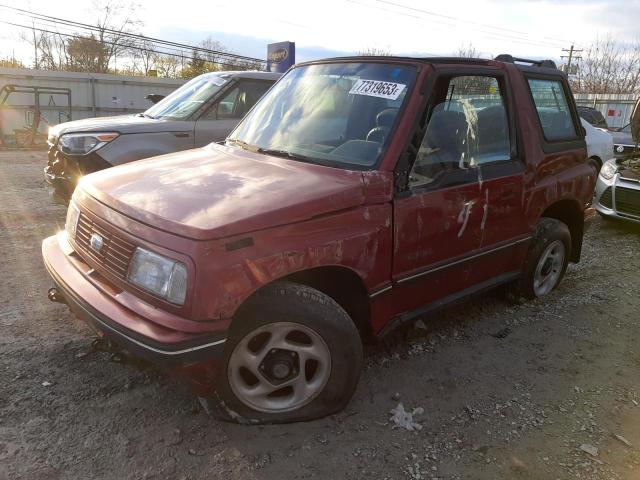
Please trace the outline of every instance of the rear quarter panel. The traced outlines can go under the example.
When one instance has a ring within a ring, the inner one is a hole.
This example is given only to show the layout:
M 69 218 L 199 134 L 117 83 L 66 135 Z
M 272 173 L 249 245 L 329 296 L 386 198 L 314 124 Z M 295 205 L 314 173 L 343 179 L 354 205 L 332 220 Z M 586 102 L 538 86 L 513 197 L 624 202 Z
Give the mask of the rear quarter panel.
M 519 127 L 518 138 L 518 146 L 526 165 L 522 202 L 524 214 L 532 231 L 543 212 L 551 205 L 561 200 L 571 200 L 582 210 L 590 204 L 595 183 L 595 175 L 593 170 L 587 163 L 587 151 L 584 139 L 567 144 L 568 148 L 554 153 L 544 149 L 545 141 L 526 78 L 514 65 L 506 65 L 510 78 L 517 107 L 517 119 Z M 573 97 L 566 99 L 575 108 Z

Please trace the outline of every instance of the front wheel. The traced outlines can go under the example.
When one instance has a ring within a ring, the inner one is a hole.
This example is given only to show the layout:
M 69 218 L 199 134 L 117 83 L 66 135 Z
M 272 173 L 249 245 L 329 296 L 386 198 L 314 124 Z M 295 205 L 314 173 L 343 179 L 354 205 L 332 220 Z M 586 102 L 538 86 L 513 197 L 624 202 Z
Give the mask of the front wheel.
M 568 226 L 557 219 L 542 217 L 538 223 L 532 244 L 526 258 L 519 286 L 520 293 L 527 298 L 538 298 L 548 294 L 559 285 L 567 269 L 571 250 L 571 235 Z
M 334 300 L 321 292 L 303 285 L 281 282 L 266 287 L 252 297 L 232 326 L 227 342 L 218 392 L 227 416 L 235 420 L 253 423 L 276 423 L 308 420 L 332 414 L 344 408 L 355 391 L 362 366 L 363 354 L 360 336 L 351 318 Z
M 596 178 L 597 178 L 602 166 L 602 162 L 598 159 L 592 157 L 588 159 L 588 163 L 594 171 L 595 173 Z

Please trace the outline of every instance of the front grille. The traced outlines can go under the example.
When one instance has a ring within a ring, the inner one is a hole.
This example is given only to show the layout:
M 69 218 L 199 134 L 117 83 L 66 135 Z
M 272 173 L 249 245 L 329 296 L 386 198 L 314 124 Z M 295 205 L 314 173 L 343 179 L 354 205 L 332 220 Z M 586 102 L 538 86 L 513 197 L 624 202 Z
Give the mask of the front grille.
M 615 196 L 616 210 L 619 212 L 635 216 L 640 216 L 640 190 L 632 189 L 621 187 L 617 187 L 615 191 Z
M 599 202 L 602 205 L 607 208 L 612 208 L 612 191 L 611 187 L 607 187 L 600 197 Z
M 121 279 L 126 279 L 129 265 L 136 246 L 109 232 L 94 222 L 81 212 L 80 214 L 75 239 L 76 245 L 82 254 L 84 254 L 106 270 Z M 103 242 L 102 247 L 98 252 L 91 247 L 91 235 L 96 234 L 101 235 Z
M 623 158 L 631 155 L 638 152 L 635 146 L 636 145 L 614 145 L 614 156 L 617 157 Z M 623 147 L 623 151 L 619 153 L 618 149 L 619 147 Z

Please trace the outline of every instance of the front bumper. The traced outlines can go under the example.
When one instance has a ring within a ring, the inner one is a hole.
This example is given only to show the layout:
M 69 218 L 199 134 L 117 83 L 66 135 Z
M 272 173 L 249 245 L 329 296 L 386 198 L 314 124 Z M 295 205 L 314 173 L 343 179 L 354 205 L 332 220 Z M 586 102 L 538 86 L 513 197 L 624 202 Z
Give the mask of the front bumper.
M 600 176 L 598 177 L 594 194 L 594 200 L 593 204 L 599 214 L 606 217 L 618 219 L 636 223 L 640 223 L 640 182 L 628 180 L 620 177 L 620 173 L 616 173 L 612 179 L 607 180 Z
M 42 251 L 45 266 L 54 283 L 72 312 L 95 330 L 132 354 L 145 359 L 162 367 L 172 368 L 200 362 L 206 362 L 217 359 L 222 356 L 226 340 L 225 334 L 218 332 L 195 332 L 183 330 L 205 329 L 210 327 L 201 326 L 200 322 L 188 322 L 197 325 L 181 330 L 175 330 L 159 324 L 148 319 L 117 301 L 125 293 L 112 291 L 107 284 L 102 289 L 97 286 L 100 280 L 98 274 L 90 268 L 83 272 L 73 265 L 75 253 L 66 238 L 65 231 L 57 235 L 43 240 Z
M 44 178 L 50 188 L 50 191 L 53 201 L 57 203 L 68 204 L 68 203 L 79 180 L 83 176 L 112 166 L 95 152 L 79 157 L 71 157 L 64 154 L 58 150 L 57 144 L 57 140 L 49 144 L 48 157 L 48 161 L 47 165 L 44 169 Z
M 75 188 L 75 183 L 68 177 L 60 175 L 56 175 L 52 170 L 50 166 L 44 167 L 44 178 L 49 187 L 50 194 L 51 198 L 55 203 L 64 204 L 64 205 L 68 204 Z

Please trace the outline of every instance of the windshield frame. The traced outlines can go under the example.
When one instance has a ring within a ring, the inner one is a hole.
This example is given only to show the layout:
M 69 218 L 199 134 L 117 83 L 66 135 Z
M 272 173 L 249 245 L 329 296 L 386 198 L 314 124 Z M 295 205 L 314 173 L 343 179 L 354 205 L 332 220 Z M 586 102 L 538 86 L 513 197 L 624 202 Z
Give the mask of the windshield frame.
M 294 70 L 316 65 L 329 65 L 363 63 L 374 63 L 386 65 L 397 65 L 414 69 L 415 73 L 411 82 L 407 84 L 404 98 L 400 106 L 393 126 L 389 132 L 388 139 L 383 146 L 376 161 L 370 165 L 361 165 L 344 161 L 321 158 L 300 154 L 298 156 L 304 156 L 306 160 L 295 160 L 296 152 L 291 152 L 291 156 L 287 157 L 283 155 L 278 157 L 300 162 L 344 170 L 359 171 L 374 171 L 379 170 L 385 159 L 390 148 L 395 141 L 398 129 L 403 120 L 421 74 L 422 65 L 417 61 L 412 61 L 398 57 L 353 57 L 333 58 L 299 63 L 292 66 L 273 84 L 270 90 L 276 88 L 277 84 L 285 79 Z M 236 131 L 250 114 L 269 93 L 268 91 L 251 109 L 229 134 L 224 143 L 236 148 L 243 148 L 236 142 L 245 140 L 233 136 Z M 247 149 L 256 153 L 269 156 L 271 154 L 260 151 L 265 149 L 250 144 Z
M 222 76 L 211 72 L 193 78 L 168 95 L 157 103 L 151 106 L 146 111 L 142 112 L 144 116 L 158 120 L 181 121 L 197 121 L 200 116 L 205 113 L 223 92 L 227 91 L 229 87 L 236 83 L 236 78 L 232 76 Z M 157 116 L 149 113 L 148 112 L 156 107 L 176 93 L 185 86 L 203 76 L 216 76 L 225 82 L 221 85 L 217 85 L 218 89 L 205 101 L 194 110 L 184 117 L 178 117 L 170 115 Z

